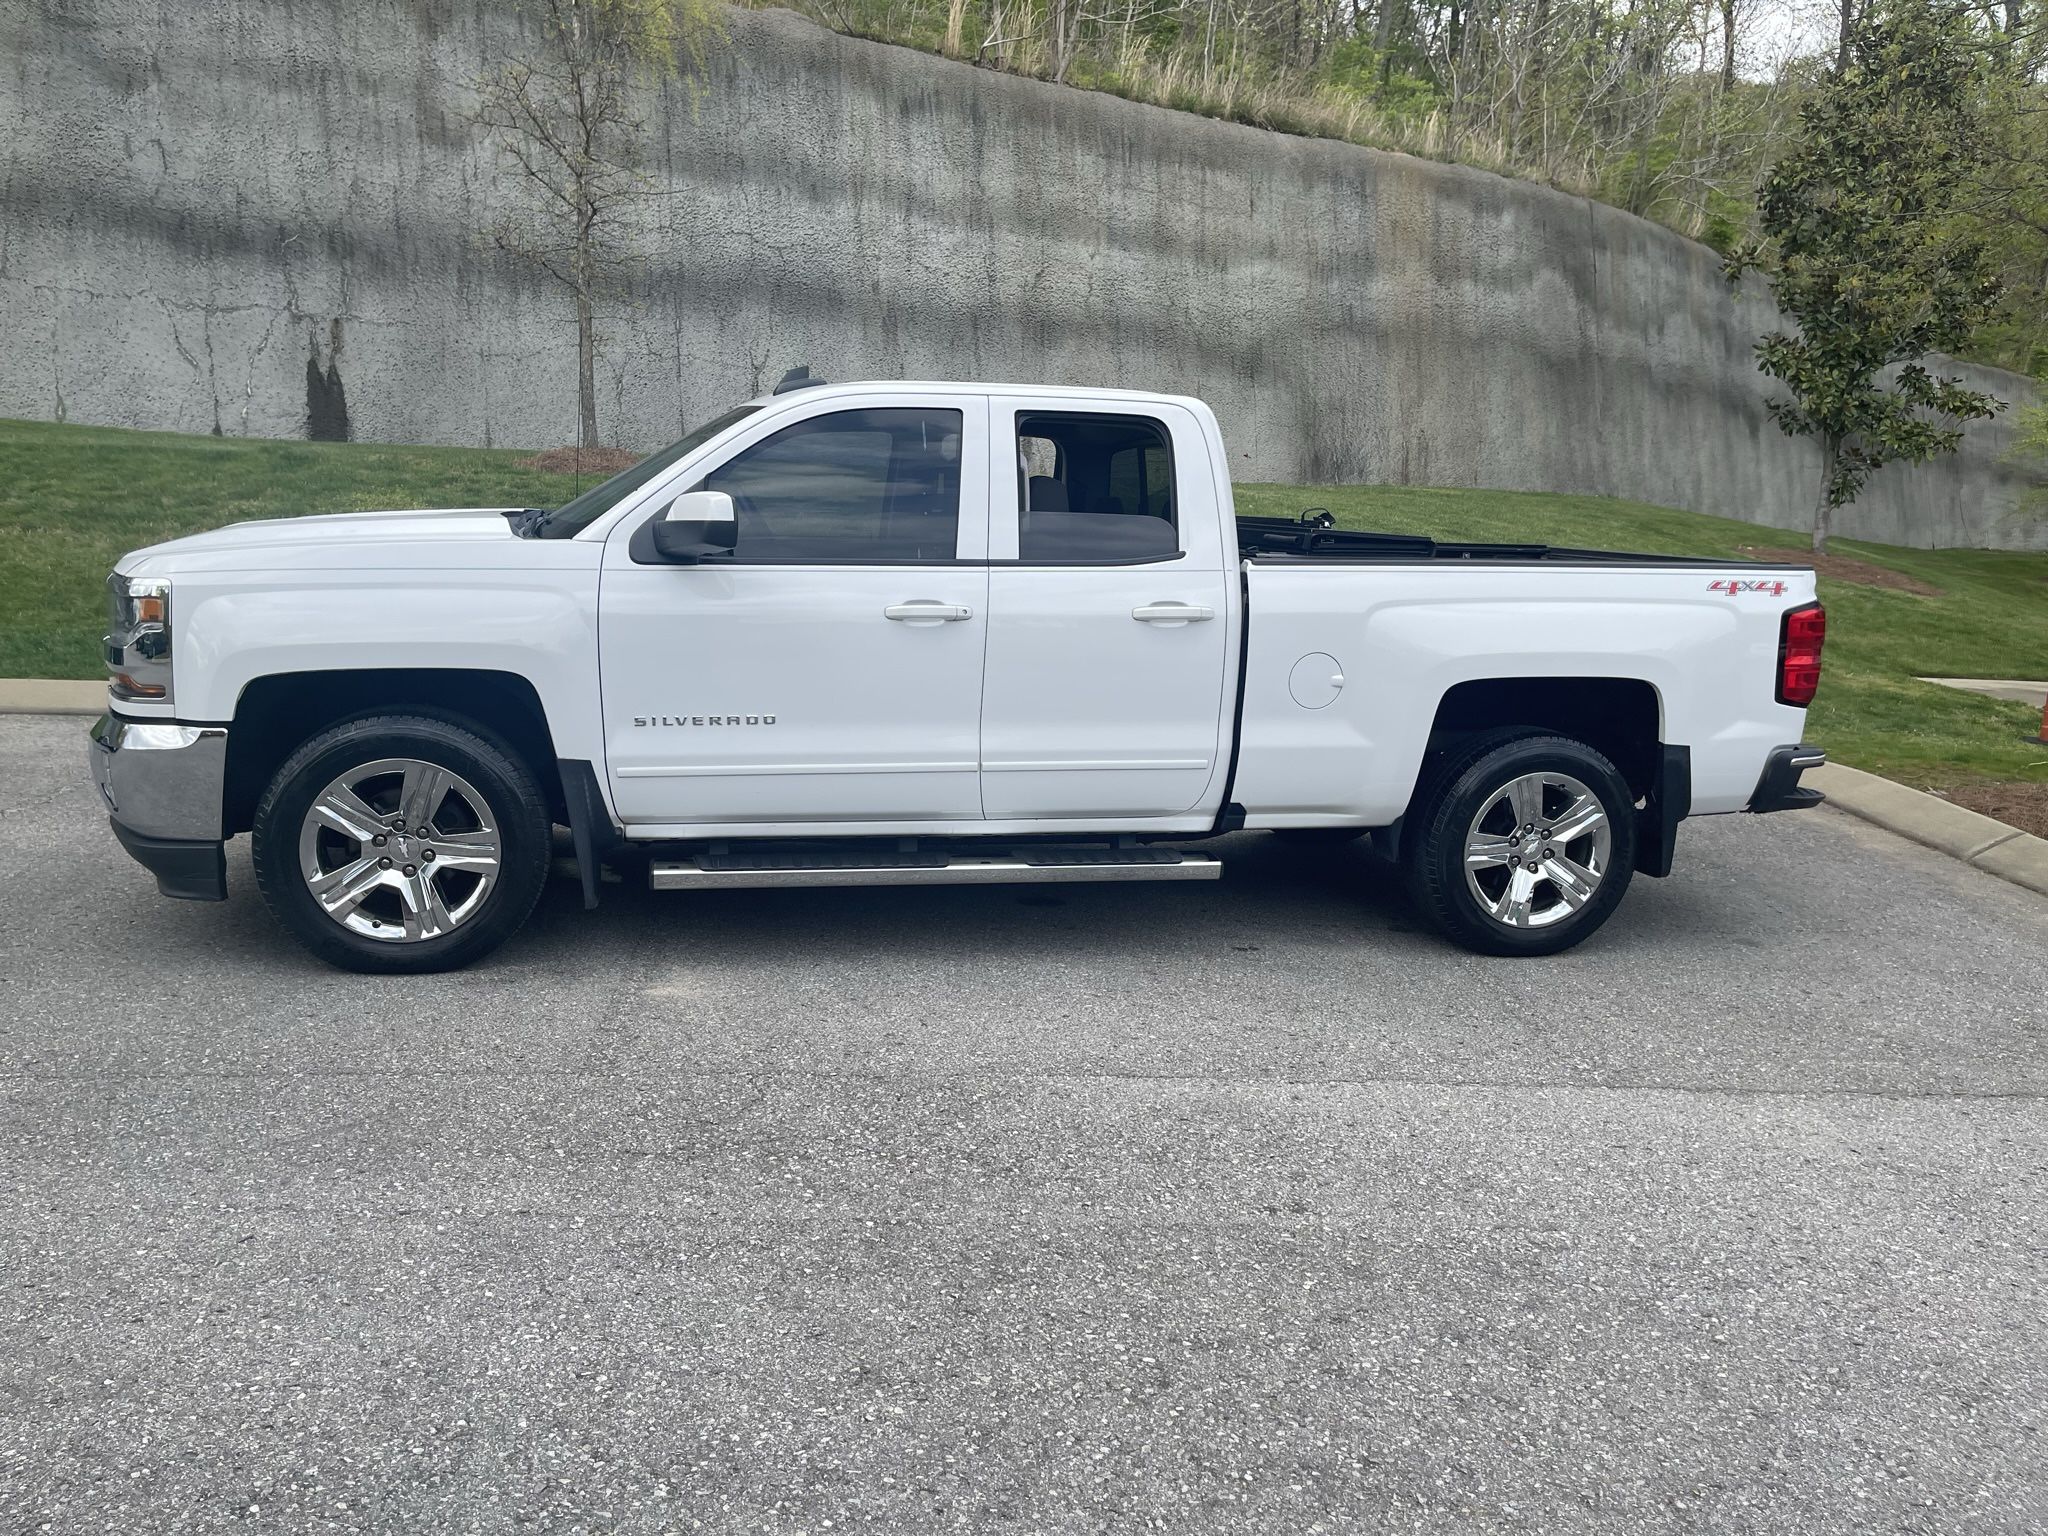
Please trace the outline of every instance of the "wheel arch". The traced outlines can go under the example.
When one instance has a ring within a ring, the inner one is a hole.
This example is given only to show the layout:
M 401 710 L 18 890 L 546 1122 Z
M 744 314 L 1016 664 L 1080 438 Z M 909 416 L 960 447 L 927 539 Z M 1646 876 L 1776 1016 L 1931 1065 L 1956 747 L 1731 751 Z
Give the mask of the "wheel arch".
M 1476 734 L 1511 728 L 1568 736 L 1594 747 L 1613 762 L 1638 798 L 1649 794 L 1658 780 L 1665 717 L 1663 699 L 1654 684 L 1638 677 L 1490 677 L 1460 682 L 1449 688 L 1438 701 L 1426 747 L 1426 759 L 1431 762 Z
M 566 819 L 562 781 L 547 715 L 532 681 L 513 672 L 464 668 L 366 668 L 274 673 L 251 679 L 239 694 L 228 734 L 222 829 L 230 835 L 251 829 L 257 803 L 272 776 L 297 747 L 318 732 L 351 719 L 383 714 L 426 714 L 446 719 L 500 744 L 526 764 L 548 798 L 551 814 L 558 822 Z

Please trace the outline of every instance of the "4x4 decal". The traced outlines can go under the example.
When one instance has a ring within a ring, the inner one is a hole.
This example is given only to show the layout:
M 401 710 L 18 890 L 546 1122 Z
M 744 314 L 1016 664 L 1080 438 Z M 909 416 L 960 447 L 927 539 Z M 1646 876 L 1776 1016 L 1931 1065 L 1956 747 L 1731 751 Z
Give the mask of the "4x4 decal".
M 1785 581 L 1778 579 L 1742 580 L 1720 579 L 1711 582 L 1707 590 L 1732 596 L 1752 592 L 1773 596 L 1783 596 L 1788 589 Z

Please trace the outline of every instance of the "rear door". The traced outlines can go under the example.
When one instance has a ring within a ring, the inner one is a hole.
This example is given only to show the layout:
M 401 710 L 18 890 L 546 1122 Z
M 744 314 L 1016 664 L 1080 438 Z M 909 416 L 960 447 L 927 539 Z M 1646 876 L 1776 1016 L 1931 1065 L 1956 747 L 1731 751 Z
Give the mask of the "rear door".
M 1061 407 L 1054 400 L 997 397 L 990 401 L 991 567 L 981 738 L 982 801 L 989 819 L 1137 818 L 1187 813 L 1220 787 L 1229 735 L 1227 679 L 1234 567 L 1222 547 L 1215 475 L 1200 428 L 1190 411 L 1160 401 Z
M 977 746 L 987 597 L 985 397 L 907 392 L 822 403 L 795 418 L 780 412 L 736 441 L 694 487 L 732 495 L 738 524 L 736 549 L 691 565 L 661 563 L 645 530 L 652 514 L 623 521 L 607 540 L 600 623 L 602 705 L 614 802 L 625 823 L 643 827 L 923 820 L 972 821 L 981 818 Z

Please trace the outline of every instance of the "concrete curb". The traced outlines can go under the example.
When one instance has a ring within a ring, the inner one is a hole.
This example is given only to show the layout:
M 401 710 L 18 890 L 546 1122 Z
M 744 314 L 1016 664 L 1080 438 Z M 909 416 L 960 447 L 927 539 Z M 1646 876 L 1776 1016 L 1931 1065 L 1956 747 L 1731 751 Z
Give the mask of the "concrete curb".
M 69 714 L 98 716 L 109 708 L 105 681 L 84 681 L 29 679 L 0 679 L 0 714 Z
M 1834 807 L 2043 895 L 2048 895 L 2048 841 L 1940 798 L 1850 767 L 1833 763 L 1805 773 L 1801 784 L 1822 790 Z

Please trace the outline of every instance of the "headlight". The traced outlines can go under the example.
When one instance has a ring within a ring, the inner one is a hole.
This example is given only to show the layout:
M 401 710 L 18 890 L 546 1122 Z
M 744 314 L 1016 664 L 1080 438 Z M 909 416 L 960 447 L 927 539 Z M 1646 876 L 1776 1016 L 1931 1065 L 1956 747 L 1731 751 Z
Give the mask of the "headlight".
M 168 580 L 129 578 L 115 572 L 108 580 L 110 631 L 105 639 L 105 660 L 110 673 L 110 689 L 114 699 L 168 702 L 171 697 L 171 589 Z

